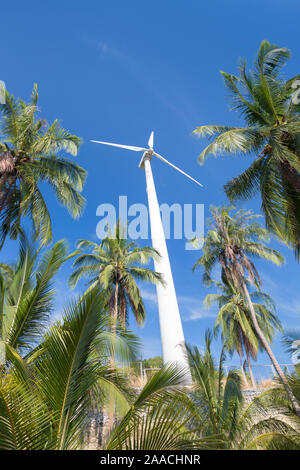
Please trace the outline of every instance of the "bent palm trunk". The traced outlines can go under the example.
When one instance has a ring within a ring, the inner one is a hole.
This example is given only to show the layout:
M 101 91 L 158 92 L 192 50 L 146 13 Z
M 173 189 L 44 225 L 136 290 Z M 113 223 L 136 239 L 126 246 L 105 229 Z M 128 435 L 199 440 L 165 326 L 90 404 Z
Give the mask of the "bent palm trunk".
M 300 419 L 300 407 L 288 383 L 287 379 L 280 366 L 267 341 L 262 331 L 259 326 L 254 308 L 246 285 L 243 280 L 242 286 L 246 296 L 250 311 L 254 327 L 266 351 L 269 356 L 274 367 L 282 383 L 291 402 L 295 412 Z
M 243 365 L 243 359 L 241 355 L 240 357 L 240 361 L 241 365 L 240 367 L 243 379 L 244 384 L 247 389 L 248 387 L 248 383 L 245 372 Z
M 251 364 L 250 356 L 249 351 L 247 345 L 245 346 L 247 361 L 248 367 L 251 381 L 253 389 L 254 388 L 256 388 L 256 383 L 254 378 L 252 369 Z

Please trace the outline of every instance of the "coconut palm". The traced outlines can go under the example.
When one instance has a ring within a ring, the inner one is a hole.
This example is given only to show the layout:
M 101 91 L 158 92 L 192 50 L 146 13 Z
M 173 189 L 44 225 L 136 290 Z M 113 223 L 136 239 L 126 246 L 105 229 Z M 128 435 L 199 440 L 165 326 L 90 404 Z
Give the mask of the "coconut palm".
M 66 242 L 62 240 L 57 243 L 40 255 L 40 249 L 29 243 L 26 237 L 22 236 L 20 240 L 19 259 L 15 265 L 2 265 L 0 280 L 1 301 L 0 306 L 0 339 L 7 350 L 13 348 L 19 354 L 24 355 L 36 345 L 38 344 L 47 325 L 52 311 L 55 294 L 53 286 L 53 279 L 60 268 L 73 254 L 68 255 Z M 6 277 L 2 276 L 2 272 L 6 273 Z
M 129 408 L 130 393 L 128 393 L 128 385 L 120 374 L 109 366 L 109 347 L 107 335 L 107 318 L 103 305 L 103 295 L 94 290 L 66 307 L 61 320 L 49 328 L 40 345 L 28 354 L 25 359 L 14 357 L 7 369 L 6 374 L 2 374 L 0 386 L 0 448 L 21 450 L 46 449 L 60 450 L 82 448 L 84 444 L 84 430 L 91 411 L 104 406 L 108 394 L 114 394 L 120 413 L 126 413 Z
M 295 365 L 295 369 L 299 371 L 300 373 L 300 330 L 298 329 L 288 329 L 284 331 L 283 339 L 283 343 L 285 346 L 287 354 L 288 353 L 289 353 L 292 359 L 293 364 Z M 299 392 L 300 390 L 300 383 L 299 385 Z
M 194 134 L 214 140 L 202 151 L 199 159 L 202 164 L 209 154 L 230 153 L 254 154 L 254 161 L 242 174 L 234 178 L 225 185 L 226 194 L 233 201 L 237 199 L 246 200 L 260 192 L 262 203 L 262 209 L 265 216 L 266 226 L 285 241 L 293 245 L 296 255 L 300 256 L 300 204 L 299 200 L 300 188 L 300 105 L 295 97 L 295 88 L 297 76 L 286 82 L 281 75 L 281 69 L 290 56 L 289 50 L 271 44 L 267 41 L 262 41 L 257 57 L 254 70 L 246 71 L 246 61 L 241 61 L 238 76 L 222 72 L 225 83 L 233 98 L 233 108 L 239 112 L 245 121 L 246 127 L 234 127 L 214 125 L 207 125 L 201 126 L 194 130 Z
M 287 379 L 290 387 L 296 399 L 300 402 L 300 372 L 299 361 L 300 353 L 299 349 L 300 341 L 300 334 L 299 330 L 288 330 L 284 332 L 283 339 L 283 344 L 285 345 L 287 353 L 291 354 L 295 369 L 292 373 L 287 373 Z M 286 394 L 278 378 L 272 388 L 267 391 L 263 394 L 264 401 L 264 405 L 267 409 L 272 403 L 276 402 L 278 406 L 284 407 L 289 410 L 293 411 L 293 409 L 290 402 L 287 398 Z M 298 440 L 300 435 L 298 431 Z
M 132 311 L 139 326 L 144 323 L 146 314 L 140 290 L 137 284 L 137 281 L 154 283 L 155 284 L 163 282 L 161 274 L 143 266 L 149 263 L 151 259 L 158 259 L 160 255 L 156 250 L 150 247 L 139 247 L 133 242 L 129 242 L 124 236 L 119 222 L 118 222 L 113 233 L 104 238 L 100 244 L 95 243 L 87 240 L 79 240 L 76 247 L 81 250 L 73 264 L 74 270 L 68 282 L 72 288 L 76 286 L 77 282 L 84 277 L 90 279 L 90 288 L 98 286 L 105 291 L 111 310 L 111 315 L 112 325 L 116 325 L 118 320 L 124 328 L 128 321 L 129 307 Z M 89 250 L 89 252 L 83 252 L 83 250 Z
M 0 263 L 0 273 L 2 277 L 5 281 L 9 281 L 12 279 L 13 273 L 13 268 L 8 264 L 4 263 Z
M 105 447 L 108 450 L 181 450 L 205 448 L 209 448 L 210 439 L 199 439 L 195 429 L 188 428 L 197 414 L 197 410 L 191 399 L 184 392 L 181 386 L 184 373 L 173 366 L 166 365 L 152 376 L 121 421 L 115 427 L 111 433 Z
M 181 386 L 183 374 L 174 367 L 165 366 L 150 379 L 121 421 L 116 425 L 110 436 L 105 448 L 109 450 L 161 450 L 204 449 L 299 449 L 299 421 L 279 395 L 259 396 L 249 406 L 245 405 L 240 387 L 240 377 L 236 371 L 230 371 L 226 378 L 223 370 L 224 352 L 222 352 L 218 368 L 211 354 L 211 343 L 212 335 L 208 332 L 206 336 L 206 350 L 204 354 L 200 354 L 197 348 L 187 348 L 191 372 L 193 377 L 193 386 L 186 391 Z
M 109 233 L 107 237 L 99 244 L 86 240 L 79 240 L 77 246 L 79 253 L 73 264 L 74 270 L 69 279 L 69 285 L 73 288 L 81 278 L 86 277 L 90 279 L 90 289 L 98 288 L 102 290 L 105 297 L 109 314 L 110 326 L 113 337 L 111 343 L 111 367 L 115 368 L 114 337 L 119 323 L 123 330 L 128 323 L 129 307 L 134 314 L 137 324 L 141 326 L 144 322 L 146 314 L 144 304 L 136 281 L 157 283 L 162 281 L 161 275 L 150 269 L 143 266 L 153 258 L 158 259 L 159 255 L 157 251 L 149 247 L 139 247 L 133 242 L 128 242 L 118 220 L 113 233 Z M 115 409 L 113 396 L 111 398 L 108 415 L 108 429 L 112 428 L 114 420 Z M 89 250 L 89 252 L 82 251 Z
M 253 400 L 249 405 L 245 405 L 240 386 L 240 377 L 237 371 L 232 370 L 225 376 L 223 366 L 225 360 L 224 347 L 221 353 L 219 363 L 216 364 L 211 353 L 211 346 L 212 336 L 211 332 L 207 330 L 205 341 L 206 346 L 205 353 L 201 354 L 197 348 L 187 348 L 192 376 L 194 381 L 194 390 L 191 397 L 199 411 L 198 420 L 201 425 L 201 437 L 216 436 L 215 448 L 246 450 L 273 449 L 300 449 L 299 432 L 299 420 L 284 402 L 275 395 L 271 396 L 264 393 Z
M 52 239 L 51 218 L 40 187 L 44 181 L 53 189 L 58 201 L 67 208 L 72 217 L 78 217 L 82 212 L 84 205 L 84 199 L 81 194 L 86 175 L 85 170 L 73 162 L 59 155 L 59 151 L 63 150 L 75 156 L 77 154 L 81 139 L 61 127 L 57 119 L 50 125 L 43 119 L 39 118 L 37 105 L 38 97 L 37 86 L 35 85 L 29 105 L 6 92 L 6 103 L 0 105 L 1 120 L 0 125 L 0 247 L 2 247 L 6 237 L 17 238 L 23 216 L 30 216 L 32 223 L 37 235 L 41 236 L 43 242 L 48 242 Z
M 257 216 L 252 214 L 251 211 L 240 210 L 230 216 L 231 207 L 222 207 L 220 208 L 211 208 L 212 218 L 211 222 L 212 228 L 206 235 L 203 250 L 203 255 L 199 258 L 194 267 L 202 267 L 204 270 L 203 279 L 206 284 L 210 285 L 212 282 L 212 269 L 216 266 L 220 267 L 223 275 L 229 283 L 233 284 L 245 297 L 250 311 L 252 323 L 259 338 L 283 384 L 297 414 L 300 418 L 300 407 L 289 386 L 286 378 L 258 322 L 257 317 L 249 292 L 246 282 L 246 274 L 249 280 L 258 286 L 262 284 L 259 274 L 252 260 L 256 258 L 264 259 L 272 262 L 278 265 L 282 264 L 283 258 L 278 251 L 264 245 L 268 238 L 267 231 L 256 222 L 254 221 Z
M 250 376 L 253 388 L 256 387 L 251 365 L 251 358 L 257 359 L 258 349 L 263 350 L 262 344 L 254 328 L 248 305 L 243 295 L 231 284 L 227 283 L 225 278 L 223 283 L 217 283 L 218 288 L 221 290 L 222 294 L 208 294 L 203 302 L 208 309 L 214 304 L 218 305 L 219 310 L 214 327 L 215 336 L 221 329 L 222 340 L 231 355 L 235 350 L 240 358 L 241 364 L 241 368 L 246 386 L 247 382 L 244 372 L 243 363 L 244 352 L 245 352 Z M 258 323 L 266 338 L 268 343 L 272 343 L 275 331 L 275 329 L 282 330 L 281 324 L 275 313 L 275 306 L 272 298 L 268 295 L 259 291 L 255 291 L 250 294 L 251 299 L 255 310 Z

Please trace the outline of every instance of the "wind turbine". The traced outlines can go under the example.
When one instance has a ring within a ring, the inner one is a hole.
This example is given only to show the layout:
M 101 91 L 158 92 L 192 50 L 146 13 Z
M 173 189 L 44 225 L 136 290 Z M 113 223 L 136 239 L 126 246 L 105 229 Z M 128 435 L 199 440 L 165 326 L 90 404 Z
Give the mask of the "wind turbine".
M 158 303 L 159 317 L 163 359 L 164 363 L 175 363 L 180 367 L 186 371 L 185 384 L 191 384 L 191 378 L 186 355 L 185 343 L 181 320 L 173 279 L 163 227 L 150 162 L 153 156 L 161 160 L 200 186 L 203 185 L 162 156 L 153 150 L 154 138 L 154 134 L 152 131 L 148 143 L 148 148 L 118 144 L 107 142 L 92 140 L 92 142 L 144 153 L 138 167 L 145 170 L 146 182 L 151 229 L 152 245 L 160 254 L 161 258 L 155 262 L 155 270 L 162 274 L 165 282 L 165 286 L 159 285 L 156 286 Z

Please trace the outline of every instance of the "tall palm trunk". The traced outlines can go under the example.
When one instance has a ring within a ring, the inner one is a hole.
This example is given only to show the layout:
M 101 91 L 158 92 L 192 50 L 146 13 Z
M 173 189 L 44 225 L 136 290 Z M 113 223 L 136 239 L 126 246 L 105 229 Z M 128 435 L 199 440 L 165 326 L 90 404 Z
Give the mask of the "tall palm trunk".
M 0 178 L 0 193 L 1 193 L 4 186 L 7 180 L 7 173 L 5 173 L 1 175 Z
M 2 212 L 7 196 L 7 191 L 5 191 L 5 185 L 8 177 L 6 172 L 0 177 L 0 212 Z
M 16 181 L 16 176 L 12 177 L 11 181 L 6 174 L 2 178 L 6 177 L 4 183 L 0 182 L 0 213 L 1 213 L 5 206 L 5 204 L 8 204 L 10 200 L 12 188 Z M 7 180 L 8 180 L 8 188 L 4 189 L 4 193 L 1 198 L 1 196 L 2 190 Z
M 245 348 L 247 360 L 248 367 L 251 381 L 252 385 L 252 387 L 256 389 L 256 383 L 254 378 L 252 369 L 250 356 L 249 351 L 247 344 L 245 344 Z
M 237 347 L 237 351 L 240 358 L 240 367 L 244 384 L 247 389 L 248 387 L 248 382 L 245 371 L 243 361 L 243 349 L 244 339 L 242 330 L 239 327 L 239 335 L 240 339 L 239 343 Z
M 111 317 L 112 344 L 111 351 L 111 368 L 114 369 L 115 367 L 115 342 L 116 330 L 118 314 L 118 302 L 119 282 L 117 278 L 115 285 L 113 309 Z M 110 433 L 113 427 L 114 423 L 114 417 L 115 413 L 114 406 L 114 400 L 111 395 L 109 398 L 109 404 L 107 429 L 107 433 Z
M 244 385 L 245 385 L 247 389 L 248 387 L 248 383 L 245 372 L 243 365 L 243 359 L 241 355 L 240 357 L 240 361 L 241 365 L 240 367 L 243 379 Z
M 119 282 L 117 279 L 115 284 L 114 301 L 114 306 L 112 322 L 112 331 L 114 335 L 116 333 L 116 329 L 118 313 L 118 296 L 119 286 Z
M 269 356 L 274 367 L 279 377 L 280 378 L 288 396 L 291 402 L 295 412 L 300 419 L 300 407 L 288 383 L 287 379 L 280 366 L 267 341 L 262 331 L 259 326 L 256 315 L 249 293 L 248 289 L 244 280 L 243 279 L 242 284 L 249 307 L 254 327 L 266 351 Z
M 288 181 L 288 183 L 292 185 L 293 189 L 295 189 L 295 191 L 300 192 L 300 176 L 299 174 L 286 159 L 279 163 L 279 166 L 281 173 L 286 181 Z

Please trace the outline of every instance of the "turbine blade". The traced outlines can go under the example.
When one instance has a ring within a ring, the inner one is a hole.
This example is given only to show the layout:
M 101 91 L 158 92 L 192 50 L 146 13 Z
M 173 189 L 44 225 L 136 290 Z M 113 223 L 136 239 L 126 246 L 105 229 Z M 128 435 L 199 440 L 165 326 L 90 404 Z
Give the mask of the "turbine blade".
M 125 145 L 118 144 L 106 142 L 101 141 L 91 140 L 91 142 L 102 144 L 110 146 L 122 148 L 135 151 L 147 151 L 148 149 L 140 147 Z
M 150 149 L 153 149 L 154 139 L 154 132 L 152 131 L 150 135 L 149 142 L 148 140 L 148 145 Z
M 188 178 L 200 186 L 203 187 L 203 185 L 186 173 L 182 170 L 176 166 L 174 165 L 166 159 L 159 154 L 155 152 L 153 152 L 153 155 L 157 156 L 158 158 L 175 169 Z

